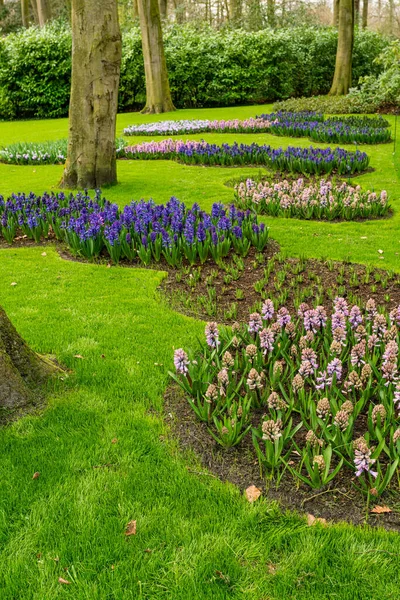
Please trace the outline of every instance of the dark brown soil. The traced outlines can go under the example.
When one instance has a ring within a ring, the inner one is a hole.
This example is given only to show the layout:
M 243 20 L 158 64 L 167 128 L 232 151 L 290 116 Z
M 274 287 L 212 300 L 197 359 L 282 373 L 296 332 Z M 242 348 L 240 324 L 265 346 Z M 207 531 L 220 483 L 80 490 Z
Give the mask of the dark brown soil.
M 344 521 L 356 524 L 367 523 L 395 531 L 400 531 L 400 494 L 393 479 L 392 489 L 386 491 L 381 497 L 371 501 L 370 507 L 388 505 L 393 512 L 380 514 L 374 514 L 367 510 L 366 497 L 353 485 L 356 479 L 350 471 L 342 467 L 338 475 L 327 487 L 320 490 L 313 490 L 304 484 L 300 484 L 289 474 L 284 474 L 278 489 L 273 481 L 268 481 L 261 476 L 259 465 L 253 446 L 250 433 L 234 448 L 224 449 L 215 442 L 209 433 L 207 425 L 197 419 L 180 388 L 176 385 L 171 385 L 167 390 L 164 397 L 164 415 L 166 423 L 170 426 L 172 433 L 178 440 L 182 450 L 194 452 L 205 471 L 195 465 L 187 467 L 197 475 L 212 476 L 234 484 L 242 491 L 246 490 L 249 486 L 254 485 L 270 500 L 278 502 L 282 508 L 311 514 L 315 517 L 337 522 Z M 253 425 L 259 425 L 263 410 L 254 411 L 252 419 Z M 296 463 L 299 459 L 294 452 L 291 460 Z
M 370 269 L 362 265 L 313 259 L 286 258 L 280 254 L 278 244 L 271 239 L 264 253 L 260 255 L 252 248 L 243 262 L 244 269 L 234 275 L 238 278 L 229 280 L 229 270 L 235 264 L 232 258 L 227 260 L 222 267 L 216 267 L 215 263 L 206 263 L 202 266 L 192 268 L 185 273 L 167 268 L 169 275 L 160 288 L 176 309 L 205 320 L 213 319 L 227 324 L 237 321 L 247 320 L 250 312 L 260 309 L 262 298 L 283 299 L 279 304 L 284 305 L 292 312 L 295 308 L 295 303 L 304 302 L 323 304 L 329 309 L 336 294 L 348 298 L 349 302 L 364 304 L 369 298 L 373 298 L 379 306 L 385 306 L 388 310 L 400 304 L 400 275 L 379 269 Z M 265 271 L 270 268 L 269 278 L 265 278 Z M 210 295 L 216 297 L 211 302 Z

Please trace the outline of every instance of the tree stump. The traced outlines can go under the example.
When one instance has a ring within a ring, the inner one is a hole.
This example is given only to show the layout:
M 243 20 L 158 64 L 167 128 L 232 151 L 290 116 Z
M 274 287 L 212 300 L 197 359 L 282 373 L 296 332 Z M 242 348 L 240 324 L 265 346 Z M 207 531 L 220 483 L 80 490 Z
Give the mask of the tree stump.
M 58 367 L 50 361 L 32 351 L 18 333 L 8 318 L 4 310 L 0 307 L 0 407 L 9 409 L 18 408 L 33 400 L 35 390 L 51 375 L 60 371 Z

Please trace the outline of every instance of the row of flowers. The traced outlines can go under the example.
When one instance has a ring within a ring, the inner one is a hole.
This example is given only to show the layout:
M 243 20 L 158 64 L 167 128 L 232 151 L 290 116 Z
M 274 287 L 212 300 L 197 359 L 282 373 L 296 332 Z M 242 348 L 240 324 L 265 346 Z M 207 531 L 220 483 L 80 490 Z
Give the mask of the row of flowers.
M 276 309 L 271 299 L 264 302 L 261 313 L 252 313 L 247 324 L 235 324 L 231 329 L 218 327 L 216 323 L 208 323 L 205 330 L 206 339 L 197 352 L 189 355 L 181 348 L 174 352 L 175 373 L 169 373 L 183 390 L 197 417 L 208 424 L 210 433 L 216 441 L 224 447 L 235 446 L 251 431 L 257 457 L 266 475 L 279 480 L 285 470 L 313 488 L 320 488 L 336 477 L 342 468 L 350 469 L 357 477 L 361 487 L 369 493 L 382 494 L 398 470 L 400 455 L 400 380 L 399 376 L 400 306 L 392 310 L 389 315 L 381 313 L 371 298 L 363 309 L 357 305 L 350 306 L 343 297 L 336 297 L 331 312 L 321 305 L 314 308 L 304 303 L 299 306 L 297 315 L 291 315 L 285 307 Z M 265 413 L 259 427 L 252 427 L 251 414 L 254 409 L 262 409 Z
M 203 212 L 196 203 L 189 209 L 174 197 L 164 205 L 156 205 L 152 200 L 133 202 L 122 210 L 102 197 L 99 190 L 93 199 L 86 193 L 66 196 L 62 193 L 37 196 L 32 193 L 28 195 L 13 195 L 5 201 L 0 195 L 0 233 L 10 245 L 19 231 L 37 242 L 48 237 L 52 231 L 57 239 L 67 243 L 73 252 L 89 259 L 98 257 L 105 249 L 116 265 L 122 258 L 147 265 L 154 261 L 159 262 L 163 257 L 170 266 L 177 267 L 186 259 L 190 264 L 203 263 L 210 257 L 217 262 L 232 250 L 245 257 L 252 246 L 262 252 L 268 241 L 268 228 L 258 222 L 254 212 L 237 210 L 234 205 L 227 208 L 220 203 L 213 204 L 211 213 Z
M 241 209 L 250 209 L 259 214 L 307 219 L 348 220 L 382 217 L 387 215 L 390 210 L 387 193 L 383 191 L 379 194 L 369 191 L 362 191 L 359 185 L 352 186 L 345 182 L 334 184 L 323 179 L 318 183 L 307 183 L 301 178 L 295 181 L 287 181 L 273 182 L 263 181 L 259 182 L 249 179 L 235 186 L 235 204 Z
M 370 144 L 386 143 L 391 140 L 391 135 L 388 122 L 381 117 L 331 117 L 325 120 L 322 115 L 315 113 L 290 113 L 280 112 L 262 115 L 259 117 L 269 123 L 269 132 L 275 135 L 294 137 L 308 137 L 315 141 L 327 143 L 347 143 Z
M 130 126 L 124 129 L 124 135 L 129 136 L 172 135 L 190 134 L 207 132 L 214 133 L 270 133 L 276 135 L 295 137 L 309 137 L 313 140 L 328 143 L 363 143 L 374 144 L 388 142 L 391 137 L 388 121 L 381 117 L 331 117 L 325 120 L 322 114 L 310 111 L 311 112 L 279 112 L 267 114 L 263 114 L 258 117 L 244 120 L 194 120 L 162 121 Z
M 220 146 L 202 141 L 186 141 L 169 139 L 158 142 L 145 142 L 125 148 L 123 154 L 128 158 L 145 160 L 156 159 L 176 159 L 185 164 L 194 165 L 224 166 L 245 165 L 260 165 L 286 172 L 321 175 L 334 172 L 340 175 L 348 175 L 365 171 L 369 164 L 369 158 L 367 154 L 358 150 L 353 152 L 338 148 L 303 148 L 290 146 L 286 149 L 280 148 L 276 149 L 268 145 L 259 145 L 254 143 L 250 145 L 234 143 L 233 145 L 224 144 Z
M 124 129 L 124 135 L 129 136 L 166 135 L 174 135 L 209 132 L 216 133 L 255 133 L 268 132 L 270 124 L 266 118 L 261 117 L 259 118 L 251 118 L 243 120 L 236 119 L 230 120 L 199 120 L 195 119 L 191 120 L 162 121 L 130 126 Z

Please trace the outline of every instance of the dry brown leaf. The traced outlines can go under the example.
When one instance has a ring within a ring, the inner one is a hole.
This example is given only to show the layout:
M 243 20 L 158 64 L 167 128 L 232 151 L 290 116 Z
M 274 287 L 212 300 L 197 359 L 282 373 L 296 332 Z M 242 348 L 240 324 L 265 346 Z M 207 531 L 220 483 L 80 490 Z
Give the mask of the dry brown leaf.
M 132 520 L 127 524 L 125 534 L 127 536 L 136 535 L 137 531 L 137 527 L 136 520 Z
M 40 475 L 40 474 L 39 472 L 35 472 L 32 477 L 32 479 L 38 479 Z
M 73 356 L 75 357 L 73 358 L 84 359 L 84 358 L 82 355 L 78 354 L 77 354 Z
M 309 513 L 307 515 L 307 525 L 309 526 L 313 526 L 318 523 L 323 524 L 321 525 L 327 526 L 328 524 L 325 518 L 318 518 L 313 515 Z
M 118 440 L 117 438 L 113 438 L 111 441 L 112 444 L 115 444 L 119 441 Z
M 272 563 L 269 563 L 268 562 L 267 567 L 269 574 L 273 575 L 275 574 L 277 570 L 277 566 L 276 565 Z
M 59 577 L 58 581 L 60 584 L 64 584 L 67 585 L 71 584 L 71 582 L 61 577 Z
M 376 514 L 391 513 L 392 511 L 389 507 L 385 506 L 376 505 L 370 512 Z
M 255 485 L 251 485 L 245 490 L 245 494 L 248 501 L 251 503 L 255 502 L 260 496 L 262 492 Z

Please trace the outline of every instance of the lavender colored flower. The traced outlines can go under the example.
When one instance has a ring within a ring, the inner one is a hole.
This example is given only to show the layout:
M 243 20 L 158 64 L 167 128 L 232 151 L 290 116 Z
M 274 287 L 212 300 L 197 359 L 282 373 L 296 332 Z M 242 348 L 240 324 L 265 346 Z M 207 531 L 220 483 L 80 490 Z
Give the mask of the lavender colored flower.
M 341 381 L 343 367 L 342 362 L 339 358 L 335 358 L 327 364 L 327 372 L 331 377 L 336 376 L 336 380 L 337 382 Z
M 266 354 L 273 351 L 274 343 L 274 334 L 271 328 L 264 328 L 259 334 L 260 343 L 260 347 L 264 350 L 264 354 Z
M 355 305 L 351 308 L 350 312 L 349 321 L 352 328 L 353 329 L 357 329 L 357 327 L 361 325 L 363 321 L 363 317 L 360 308 L 356 305 Z
M 207 323 L 207 324 L 205 328 L 205 332 L 207 343 L 210 348 L 218 348 L 219 344 L 220 344 L 219 337 L 219 332 L 217 324 L 214 322 Z
M 362 475 L 362 473 L 370 474 L 375 478 L 377 477 L 377 473 L 371 469 L 372 465 L 377 461 L 371 458 L 372 451 L 368 447 L 366 440 L 362 437 L 353 442 L 354 454 L 355 454 L 354 463 L 356 470 L 356 476 L 358 477 Z
M 248 331 L 251 333 L 256 334 L 261 330 L 263 326 L 261 316 L 257 313 L 252 313 L 250 316 Z
M 274 306 L 272 300 L 268 299 L 263 303 L 261 312 L 263 320 L 270 320 L 273 318 L 275 310 L 274 311 Z
M 177 373 L 185 375 L 189 372 L 187 366 L 189 363 L 188 357 L 185 351 L 181 348 L 174 351 L 174 363 Z
M 283 307 L 278 310 L 277 317 L 277 321 L 281 328 L 285 327 L 287 324 L 291 322 L 291 317 L 288 311 L 285 307 Z

